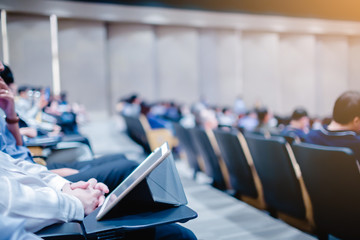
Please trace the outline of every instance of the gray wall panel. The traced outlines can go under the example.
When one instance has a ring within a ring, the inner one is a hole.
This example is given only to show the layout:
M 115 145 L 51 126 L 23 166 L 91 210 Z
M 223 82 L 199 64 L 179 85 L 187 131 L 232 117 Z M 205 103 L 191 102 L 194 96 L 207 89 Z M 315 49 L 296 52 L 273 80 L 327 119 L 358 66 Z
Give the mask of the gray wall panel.
M 334 103 L 337 97 L 342 93 L 348 89 L 348 42 L 346 37 L 342 36 L 319 36 L 317 43 L 316 65 L 317 77 L 317 84 L 316 89 L 317 93 L 316 106 L 316 111 L 319 115 L 326 116 L 326 115 L 331 116 Z
M 61 89 L 69 94 L 69 100 L 84 104 L 89 111 L 107 111 L 107 105 L 109 96 L 105 71 L 106 30 L 104 24 L 100 22 L 82 21 L 76 20 L 67 20 L 59 19 L 59 49 L 60 69 Z
M 8 16 L 8 35 L 9 43 L 10 65 L 13 71 L 18 85 L 27 84 L 25 85 L 44 86 L 52 86 L 52 67 L 51 63 L 52 59 L 51 52 L 50 22 L 48 17 L 30 16 L 24 16 L 10 13 Z
M 159 87 L 160 91 L 159 96 L 160 99 L 175 100 L 185 103 L 191 103 L 198 100 L 199 91 L 198 86 L 199 77 L 198 54 L 198 34 L 197 29 L 193 28 L 177 27 L 158 27 L 156 32 L 157 40 L 157 51 Z
M 316 40 L 315 36 L 310 35 L 292 34 L 282 34 L 280 38 L 280 47 L 279 51 L 280 55 L 279 57 L 280 67 L 281 89 L 282 113 L 290 115 L 296 107 L 305 107 L 310 114 L 315 114 L 316 112 L 314 103 L 316 99 L 316 82 L 315 54 Z
M 135 93 L 140 94 L 145 100 L 153 101 L 157 99 L 157 88 L 155 80 L 156 67 L 155 48 L 155 38 L 154 27 L 147 25 L 125 24 L 109 24 L 108 47 L 110 68 L 112 99 L 113 104 L 117 102 L 119 98 Z
M 199 47 L 199 66 L 201 87 L 200 88 L 201 95 L 205 97 L 210 104 L 232 105 L 235 99 L 242 91 L 240 82 L 243 80 L 240 78 L 241 64 L 240 60 L 241 54 L 241 38 L 237 32 L 232 30 L 221 30 L 206 29 L 200 30 Z
M 349 39 L 349 86 L 349 90 L 353 90 L 360 91 L 360 37 L 353 37 Z
M 253 107 L 255 103 L 261 104 L 277 112 L 279 112 L 281 108 L 280 90 L 281 88 L 279 78 L 279 36 L 275 33 L 253 33 L 245 32 L 243 35 L 243 55 L 244 87 L 244 100 L 249 107 Z

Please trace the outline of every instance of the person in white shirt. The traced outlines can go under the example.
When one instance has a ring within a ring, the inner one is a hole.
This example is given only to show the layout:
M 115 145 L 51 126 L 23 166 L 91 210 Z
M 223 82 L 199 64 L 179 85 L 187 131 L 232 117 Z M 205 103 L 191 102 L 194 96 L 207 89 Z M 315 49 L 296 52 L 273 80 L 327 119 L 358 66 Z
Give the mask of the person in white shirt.
M 30 163 L 20 159 L 15 159 L 0 151 L 0 189 L 1 193 L 0 200 L 0 214 L 14 218 L 25 219 L 25 229 L 34 232 L 43 228 L 56 222 L 66 222 L 76 220 L 82 220 L 84 216 L 90 213 L 103 203 L 104 199 L 104 193 L 109 191 L 103 183 L 97 183 L 96 179 L 91 179 L 87 182 L 82 182 L 72 183 L 49 171 L 43 166 Z
M 1 193 L 0 200 L 0 214 L 17 219 L 25 219 L 25 229 L 34 232 L 38 231 L 44 227 L 57 222 L 67 222 L 75 220 L 82 220 L 84 216 L 90 213 L 103 203 L 104 199 L 104 193 L 108 192 L 107 187 L 101 183 L 97 183 L 96 179 L 91 179 L 87 182 L 82 182 L 72 183 L 57 175 L 49 171 L 43 166 L 34 164 L 20 159 L 14 159 L 10 156 L 0 151 L 0 189 Z
M 15 219 L 10 217 L 6 217 L 2 215 L 0 215 L 0 230 L 1 234 L 0 239 L 13 240 L 41 240 L 41 238 L 32 233 L 25 231 L 24 226 L 24 220 Z

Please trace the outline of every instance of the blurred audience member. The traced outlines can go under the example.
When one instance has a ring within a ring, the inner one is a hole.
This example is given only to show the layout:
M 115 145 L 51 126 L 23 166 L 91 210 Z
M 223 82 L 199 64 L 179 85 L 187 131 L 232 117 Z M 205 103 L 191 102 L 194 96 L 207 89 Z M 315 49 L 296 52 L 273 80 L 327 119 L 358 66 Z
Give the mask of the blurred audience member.
M 254 130 L 254 132 L 256 132 L 265 135 L 263 136 L 268 136 L 272 134 L 279 134 L 279 132 L 277 128 L 276 127 L 276 122 L 274 122 L 272 113 L 267 110 L 269 109 L 262 107 L 264 108 L 260 108 L 256 111 L 258 119 L 258 124 Z
M 242 117 L 238 120 L 238 124 L 237 124 L 240 129 L 244 129 L 246 131 L 254 131 L 256 127 L 257 127 L 259 123 L 256 112 L 255 111 L 251 111 L 247 113 L 246 114 L 246 115 Z
M 218 116 L 218 121 L 220 126 L 224 126 L 231 127 L 235 125 L 236 119 L 235 115 L 234 114 L 231 110 L 227 108 L 223 108 L 219 115 Z
M 181 125 L 186 128 L 192 128 L 196 126 L 195 116 L 191 113 L 190 109 L 187 105 L 183 105 L 181 108 L 181 115 L 182 117 L 179 122 L 180 122 Z
M 240 96 L 236 98 L 234 105 L 233 110 L 236 115 L 242 115 L 246 114 L 247 111 L 245 103 L 243 99 Z
M 306 135 L 309 131 L 309 123 L 310 121 L 307 113 L 305 109 L 301 108 L 296 108 L 292 114 L 290 122 L 281 132 L 281 135 L 295 138 L 304 139 Z
M 348 148 L 352 149 L 357 159 L 360 159 L 360 135 L 359 137 L 360 129 L 360 93 L 356 91 L 347 91 L 340 96 L 336 101 L 334 105 L 333 112 L 333 119 L 328 126 L 325 126 L 318 130 L 311 130 L 305 139 L 306 142 L 316 144 L 328 146 L 348 147 Z
M 121 106 L 119 109 L 122 114 L 126 116 L 139 117 L 141 110 L 141 105 L 140 107 L 141 101 L 137 94 L 134 94 L 120 102 Z
M 14 97 L 14 94 L 8 84 L 14 84 L 14 77 L 10 68 L 6 67 L 6 71 L 0 73 L 2 78 L 3 76 L 6 80 L 5 84 L 8 86 L 1 86 L 4 90 L 12 92 L 11 96 L 15 102 L 14 110 L 18 114 L 19 118 L 20 134 L 28 138 L 33 138 L 39 135 L 46 135 L 60 138 L 61 127 L 56 124 L 56 118 L 43 112 L 42 110 L 48 103 L 45 92 L 40 89 L 31 89 L 28 87 L 18 87 L 18 97 Z M 48 162 L 66 162 L 83 161 L 92 159 L 93 155 L 91 150 L 89 144 L 77 142 L 68 142 L 60 141 L 46 156 Z M 42 121 L 47 118 L 47 122 Z
M 218 127 L 218 121 L 216 117 L 215 111 L 211 109 L 202 109 L 199 114 L 200 126 L 206 130 L 209 130 L 214 129 Z

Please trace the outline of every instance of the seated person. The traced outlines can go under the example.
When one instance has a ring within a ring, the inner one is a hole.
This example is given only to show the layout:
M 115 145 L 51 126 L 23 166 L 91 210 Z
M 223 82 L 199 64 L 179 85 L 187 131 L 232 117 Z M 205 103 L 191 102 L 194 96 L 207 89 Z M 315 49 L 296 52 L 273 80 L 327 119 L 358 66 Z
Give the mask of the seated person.
M 277 128 L 273 125 L 271 121 L 273 118 L 273 117 L 272 113 L 268 111 L 269 110 L 265 108 L 261 108 L 256 111 L 258 119 L 258 124 L 254 130 L 254 132 L 259 133 L 265 136 L 269 136 L 273 134 L 278 134 L 279 132 Z
M 25 219 L 25 229 L 34 232 L 44 227 L 57 222 L 66 222 L 76 220 L 81 221 L 85 215 L 89 214 L 104 202 L 104 193 L 110 192 L 105 185 L 97 182 L 95 179 L 91 179 L 87 182 L 83 182 L 71 183 L 67 180 L 49 171 L 43 166 L 31 163 L 21 159 L 15 159 L 7 154 L 0 152 L 0 188 L 2 191 L 0 198 L 0 214 L 17 219 Z
M 24 225 L 25 225 L 25 221 L 24 220 L 16 219 L 6 216 L 2 215 L 0 215 L 0 232 L 2 233 L 2 237 L 3 239 L 14 240 L 41 240 L 41 238 L 37 236 L 32 233 L 26 231 Z
M 360 93 L 356 91 L 347 91 L 340 96 L 336 101 L 333 110 L 333 119 L 328 126 L 324 126 L 324 127 L 318 130 L 311 130 L 309 134 L 305 137 L 305 142 L 315 144 L 328 146 L 347 147 L 353 150 L 356 158 L 360 160 L 360 138 L 359 134 L 360 130 Z
M 257 114 L 254 110 L 248 112 L 238 120 L 237 126 L 239 129 L 243 129 L 245 131 L 250 131 L 248 132 L 254 131 L 256 127 L 257 127 L 259 123 L 258 122 Z
M 36 137 L 37 135 L 60 136 L 61 127 L 56 124 L 56 120 L 54 117 L 52 121 L 44 122 L 41 118 L 47 115 L 42 112 L 42 108 L 47 105 L 48 101 L 45 98 L 45 94 L 37 90 L 31 90 L 31 88 L 26 86 L 17 87 L 14 81 L 14 77 L 11 70 L 8 66 L 4 66 L 4 70 L 0 74 L 3 79 L 13 93 L 14 95 L 17 91 L 18 95 L 15 98 L 15 110 L 21 121 L 19 122 L 21 134 L 27 137 Z M 63 141 L 67 138 L 62 137 L 62 141 L 57 144 L 47 156 L 47 162 L 62 162 L 64 161 L 69 162 L 89 160 L 93 158 L 93 154 L 88 141 L 85 137 L 80 138 L 83 142 L 73 141 Z
M 58 222 L 82 221 L 85 215 L 88 215 L 103 203 L 105 198 L 104 194 L 110 191 L 104 183 L 99 183 L 93 178 L 86 182 L 80 181 L 81 182 L 72 183 L 57 175 L 47 170 L 44 166 L 33 164 L 21 159 L 15 159 L 7 154 L 0 152 L 0 188 L 3 192 L 0 196 L 0 229 L 2 228 L 1 223 L 2 218 L 10 219 L 21 226 L 23 222 L 25 230 L 35 232 L 45 227 Z M 180 240 L 191 239 L 197 239 L 191 231 L 176 224 L 166 224 L 154 228 L 154 235 L 155 239 L 176 239 Z M 22 234 L 32 240 L 34 236 L 20 230 L 18 237 Z M 2 236 L 7 233 L 3 231 Z
M 212 130 L 218 128 L 219 123 L 216 117 L 215 111 L 214 111 L 211 109 L 205 108 L 199 111 L 198 126 L 203 128 L 205 130 Z
M 102 157 L 88 161 L 67 163 L 52 163 L 47 165 L 47 168 L 71 181 L 86 181 L 91 178 L 95 178 L 100 181 L 103 182 L 112 190 L 135 169 L 137 165 L 135 162 L 128 160 L 121 154 L 115 154 Z M 6 116 L 6 120 L 0 117 L 0 150 L 3 152 L 8 154 L 14 158 L 21 158 L 24 160 L 34 163 L 31 155 L 28 149 L 23 146 L 23 140 L 19 130 L 18 118 L 14 107 L 14 96 L 8 87 L 2 79 L 0 79 L 0 107 L 4 112 Z M 0 73 L 4 68 L 0 61 Z
M 284 136 L 287 136 L 292 137 L 299 140 L 304 139 L 306 135 L 309 131 L 309 123 L 310 121 L 307 112 L 302 108 L 296 108 L 292 114 L 290 122 L 281 132 L 280 134 Z

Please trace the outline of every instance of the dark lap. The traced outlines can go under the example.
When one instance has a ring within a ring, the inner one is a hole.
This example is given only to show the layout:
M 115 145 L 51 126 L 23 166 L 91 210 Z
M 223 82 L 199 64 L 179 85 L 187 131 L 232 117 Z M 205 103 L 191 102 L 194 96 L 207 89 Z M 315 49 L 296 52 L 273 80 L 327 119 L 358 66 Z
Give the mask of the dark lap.
M 164 225 L 161 225 L 153 228 L 149 228 L 141 230 L 137 230 L 129 232 L 126 234 L 124 239 L 129 240 L 147 239 L 148 240 L 195 240 L 197 239 L 193 232 L 188 229 L 181 226 L 177 224 L 168 224 Z
M 156 228 L 155 236 L 155 240 L 195 240 L 197 239 L 193 232 L 190 230 L 177 224 L 168 224 L 164 225 L 158 226 Z
M 89 161 L 81 161 L 65 163 L 49 163 L 47 166 L 48 169 L 69 168 L 80 170 L 86 167 L 87 166 L 91 166 L 89 167 L 101 165 L 105 163 L 122 160 L 128 161 L 124 155 L 122 154 L 109 154 L 94 159 Z
M 102 182 L 108 186 L 111 191 L 119 185 L 137 166 L 137 163 L 126 159 L 122 159 L 122 160 L 102 162 L 101 164 L 90 165 L 86 165 L 79 169 L 81 171 L 78 173 L 70 176 L 64 177 L 68 180 L 74 182 L 82 180 L 82 181 L 86 181 L 91 178 L 95 178 L 98 182 Z

